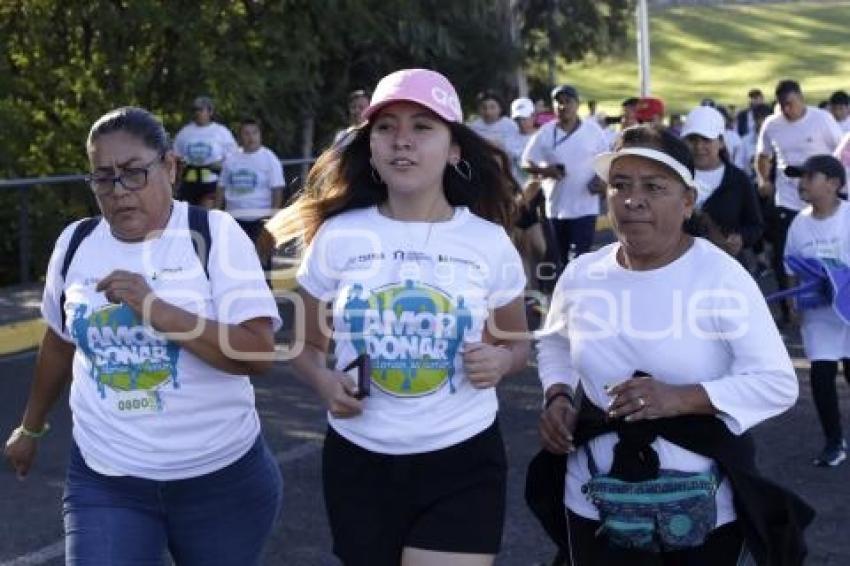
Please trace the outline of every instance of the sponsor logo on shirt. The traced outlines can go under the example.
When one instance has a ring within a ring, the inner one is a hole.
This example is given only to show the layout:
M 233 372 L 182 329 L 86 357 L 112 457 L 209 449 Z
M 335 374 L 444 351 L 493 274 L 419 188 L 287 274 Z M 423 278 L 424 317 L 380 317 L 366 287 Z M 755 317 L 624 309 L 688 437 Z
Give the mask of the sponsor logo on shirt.
M 212 145 L 205 141 L 197 141 L 195 142 L 190 142 L 186 148 L 186 158 L 191 164 L 200 165 L 207 163 L 211 158 L 213 151 Z
M 442 254 L 438 254 L 438 262 L 443 263 L 455 263 L 460 264 L 471 267 L 479 271 L 481 270 L 481 266 L 479 263 L 472 260 L 450 256 Z
M 364 269 L 369 267 L 374 261 L 378 261 L 386 259 L 386 255 L 382 252 L 377 252 L 373 253 L 361 254 L 349 257 L 345 263 L 345 269 Z
M 255 191 L 259 184 L 259 178 L 257 172 L 245 168 L 241 168 L 230 172 L 227 186 L 229 191 L 236 194 L 247 194 Z
M 397 261 L 432 261 L 432 256 L 426 253 L 417 251 L 411 251 L 395 250 L 392 254 L 393 259 Z
M 138 316 L 126 305 L 108 305 L 88 314 L 88 305 L 75 304 L 67 306 L 73 313 L 69 330 L 78 348 L 88 359 L 91 365 L 91 377 L 96 383 L 101 398 L 106 398 L 106 388 L 117 393 L 119 410 L 135 410 L 162 411 L 163 407 L 158 391 L 169 383 L 176 389 L 180 386 L 177 379 L 176 366 L 180 350 L 179 346 L 165 339 L 149 327 L 142 324 Z
M 454 298 L 439 288 L 407 279 L 404 283 L 395 283 L 378 288 L 369 293 L 359 284 L 352 285 L 347 295 L 342 320 L 347 324 L 351 343 L 358 354 L 367 353 L 372 363 L 372 382 L 383 391 L 398 397 L 415 397 L 431 394 L 448 384 L 452 394 L 456 391 L 455 374 L 455 359 L 463 343 L 464 335 L 473 329 L 472 313 L 461 296 Z

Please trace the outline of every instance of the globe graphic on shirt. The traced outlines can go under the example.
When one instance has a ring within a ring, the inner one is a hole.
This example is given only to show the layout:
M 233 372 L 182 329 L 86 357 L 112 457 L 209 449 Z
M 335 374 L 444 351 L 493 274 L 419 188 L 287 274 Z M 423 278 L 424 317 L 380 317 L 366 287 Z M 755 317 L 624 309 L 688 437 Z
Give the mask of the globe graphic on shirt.
M 388 394 L 400 397 L 416 397 L 434 393 L 447 384 L 451 394 L 457 390 L 454 380 L 456 358 L 463 341 L 464 334 L 471 329 L 473 319 L 462 298 L 453 299 L 449 294 L 433 286 L 408 280 L 378 288 L 367 294 L 360 285 L 353 286 L 347 297 L 343 317 L 348 326 L 351 342 L 357 354 L 367 353 L 370 359 L 372 383 Z
M 171 381 L 175 388 L 179 387 L 175 370 L 180 348 L 143 324 L 135 312 L 125 305 L 115 305 L 109 304 L 87 315 L 87 305 L 73 305 L 73 314 L 70 326 L 71 334 L 78 347 L 91 363 L 91 376 L 97 384 L 101 397 L 105 396 L 105 388 L 118 391 L 154 390 Z
M 196 141 L 187 144 L 185 154 L 186 152 L 186 158 L 191 164 L 200 165 L 207 163 L 212 158 L 213 148 L 209 142 L 203 141 Z
M 243 168 L 232 171 L 229 175 L 227 186 L 230 192 L 240 194 L 247 194 L 255 191 L 259 183 L 258 174 L 250 169 Z

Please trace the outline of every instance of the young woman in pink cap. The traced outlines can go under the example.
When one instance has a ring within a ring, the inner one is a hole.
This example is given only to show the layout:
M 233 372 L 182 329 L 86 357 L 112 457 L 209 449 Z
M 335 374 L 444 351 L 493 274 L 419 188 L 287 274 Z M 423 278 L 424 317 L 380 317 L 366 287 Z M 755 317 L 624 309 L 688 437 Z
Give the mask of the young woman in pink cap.
M 498 406 L 495 387 L 504 376 L 525 367 L 528 351 L 522 293 L 526 281 L 521 260 L 505 231 L 510 225 L 516 188 L 506 156 L 464 125 L 457 92 L 444 76 L 430 70 L 412 69 L 395 72 L 380 80 L 364 118 L 348 146 L 323 153 L 312 170 L 302 197 L 270 221 L 269 228 L 279 244 L 299 236 L 306 247 L 298 275 L 306 315 L 302 351 L 292 362 L 299 376 L 312 386 L 327 405 L 329 424 L 323 455 L 324 491 L 336 553 L 346 565 L 490 565 L 499 549 L 505 509 L 506 459 L 496 417 Z M 359 368 L 360 380 L 343 370 L 353 362 Z M 328 370 L 328 350 L 332 338 L 334 367 Z

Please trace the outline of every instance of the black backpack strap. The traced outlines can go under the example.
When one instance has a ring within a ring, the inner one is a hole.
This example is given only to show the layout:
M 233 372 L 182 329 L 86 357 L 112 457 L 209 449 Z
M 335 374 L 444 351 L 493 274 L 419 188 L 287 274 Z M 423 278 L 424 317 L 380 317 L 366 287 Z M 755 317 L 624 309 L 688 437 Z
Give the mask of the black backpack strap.
M 209 210 L 200 206 L 188 205 L 188 222 L 193 246 L 208 279 L 210 278 L 208 266 L 211 243 L 211 234 L 209 222 Z
M 100 222 L 101 216 L 84 218 L 75 228 L 70 240 L 64 256 L 60 273 L 63 284 L 63 289 L 60 295 L 59 302 L 59 306 L 61 321 L 61 328 L 64 329 L 66 320 L 64 309 L 65 300 L 64 283 L 72 261 L 80 245 L 85 238 L 91 234 Z

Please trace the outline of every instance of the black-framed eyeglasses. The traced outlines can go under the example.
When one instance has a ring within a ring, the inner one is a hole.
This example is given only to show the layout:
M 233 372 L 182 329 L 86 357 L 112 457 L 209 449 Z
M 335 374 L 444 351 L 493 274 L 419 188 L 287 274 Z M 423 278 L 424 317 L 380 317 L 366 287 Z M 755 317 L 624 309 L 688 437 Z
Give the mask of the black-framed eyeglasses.
M 149 163 L 141 167 L 134 167 L 122 169 L 118 175 L 114 175 L 107 173 L 94 173 L 87 176 L 86 179 L 94 193 L 99 196 L 105 196 L 111 194 L 114 190 L 116 183 L 120 183 L 125 190 L 132 191 L 138 191 L 142 189 L 147 185 L 148 175 L 150 168 L 163 159 L 164 155 L 160 154 Z

